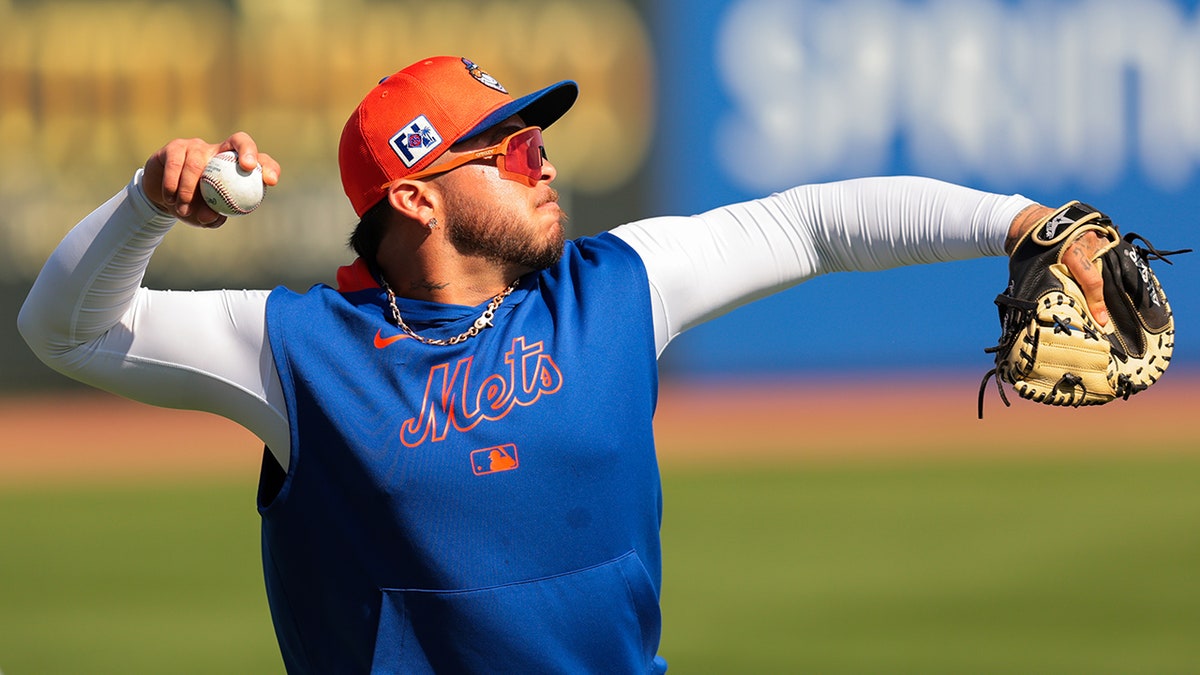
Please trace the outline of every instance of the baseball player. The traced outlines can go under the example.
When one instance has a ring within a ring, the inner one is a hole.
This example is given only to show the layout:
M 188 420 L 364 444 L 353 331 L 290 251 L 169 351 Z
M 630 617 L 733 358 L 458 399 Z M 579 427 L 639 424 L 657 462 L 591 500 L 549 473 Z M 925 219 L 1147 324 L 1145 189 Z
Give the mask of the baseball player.
M 339 163 L 343 187 L 360 221 L 350 239 L 357 258 L 338 272 L 336 287 L 317 285 L 308 290 L 170 292 L 139 287 L 149 259 L 176 221 L 209 228 L 225 222 L 200 199 L 196 184 L 209 157 L 233 149 L 245 169 L 261 166 L 268 186 L 278 182 L 281 168 L 243 132 L 215 144 L 196 139 L 171 141 L 153 154 L 126 187 L 75 226 L 53 252 L 20 311 L 20 330 L 32 349 L 52 368 L 94 386 L 150 404 L 210 411 L 243 424 L 266 444 L 259 491 L 264 569 L 269 603 L 284 663 L 290 673 L 445 672 L 660 672 L 661 494 L 651 427 L 657 392 L 656 358 L 678 333 L 738 306 L 825 273 L 997 256 L 1049 210 L 1021 196 L 996 195 L 917 177 L 870 178 L 802 187 L 689 217 L 660 217 L 624 224 L 601 235 L 566 241 L 554 183 L 557 172 L 541 134 L 573 105 L 578 86 L 566 80 L 517 99 L 468 58 L 438 57 L 421 60 L 378 83 L 351 114 L 340 139 Z M 1067 257 L 1097 316 L 1104 316 L 1097 275 L 1084 255 Z

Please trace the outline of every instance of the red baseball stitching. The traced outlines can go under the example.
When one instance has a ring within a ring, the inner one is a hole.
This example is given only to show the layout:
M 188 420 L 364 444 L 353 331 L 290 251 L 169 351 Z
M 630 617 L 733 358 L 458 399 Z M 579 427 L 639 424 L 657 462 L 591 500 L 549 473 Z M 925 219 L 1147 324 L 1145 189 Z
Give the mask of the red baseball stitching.
M 242 207 L 235 203 L 230 194 L 223 183 L 219 183 L 215 181 L 205 172 L 202 176 L 201 181 L 214 189 L 220 196 L 229 209 L 239 214 L 244 215 L 253 212 L 261 203 L 261 201 L 248 209 Z M 222 161 L 231 162 L 236 164 L 236 158 L 231 158 L 224 155 L 217 155 L 212 158 Z

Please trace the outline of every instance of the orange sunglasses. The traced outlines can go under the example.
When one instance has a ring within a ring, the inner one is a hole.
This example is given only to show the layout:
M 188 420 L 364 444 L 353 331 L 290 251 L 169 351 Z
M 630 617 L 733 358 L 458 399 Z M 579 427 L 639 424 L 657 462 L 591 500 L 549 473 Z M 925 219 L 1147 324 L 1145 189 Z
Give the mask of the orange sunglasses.
M 533 187 L 542 179 L 543 162 L 546 158 L 541 127 L 528 127 L 512 133 L 495 145 L 465 154 L 444 164 L 428 168 L 402 177 L 406 179 L 421 179 L 445 173 L 468 163 L 498 156 L 497 165 L 501 177 Z M 383 185 L 385 189 L 392 184 Z

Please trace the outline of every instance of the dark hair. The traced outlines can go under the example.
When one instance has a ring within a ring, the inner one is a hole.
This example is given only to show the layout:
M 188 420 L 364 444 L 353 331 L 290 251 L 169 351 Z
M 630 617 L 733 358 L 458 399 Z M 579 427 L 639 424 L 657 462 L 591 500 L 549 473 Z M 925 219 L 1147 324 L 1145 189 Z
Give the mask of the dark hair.
M 348 245 L 356 254 L 370 264 L 375 266 L 378 250 L 387 226 L 391 218 L 392 210 L 389 200 L 385 198 L 381 200 L 365 212 L 351 234 Z

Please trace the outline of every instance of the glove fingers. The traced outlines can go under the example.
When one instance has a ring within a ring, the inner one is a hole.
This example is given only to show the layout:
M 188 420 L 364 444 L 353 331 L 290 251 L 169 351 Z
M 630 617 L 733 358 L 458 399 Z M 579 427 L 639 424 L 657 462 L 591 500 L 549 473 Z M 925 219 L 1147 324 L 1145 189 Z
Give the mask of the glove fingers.
M 1001 374 L 1023 398 L 1053 405 L 1090 405 L 1104 403 L 1115 398 L 1116 373 L 1111 369 L 1110 344 L 1087 313 L 1086 305 L 1069 293 L 1054 291 L 1039 299 L 1034 320 L 1030 322 L 1019 342 L 1021 346 L 1018 366 L 1010 373 Z M 1051 270 L 1057 275 L 1066 275 L 1064 270 Z

